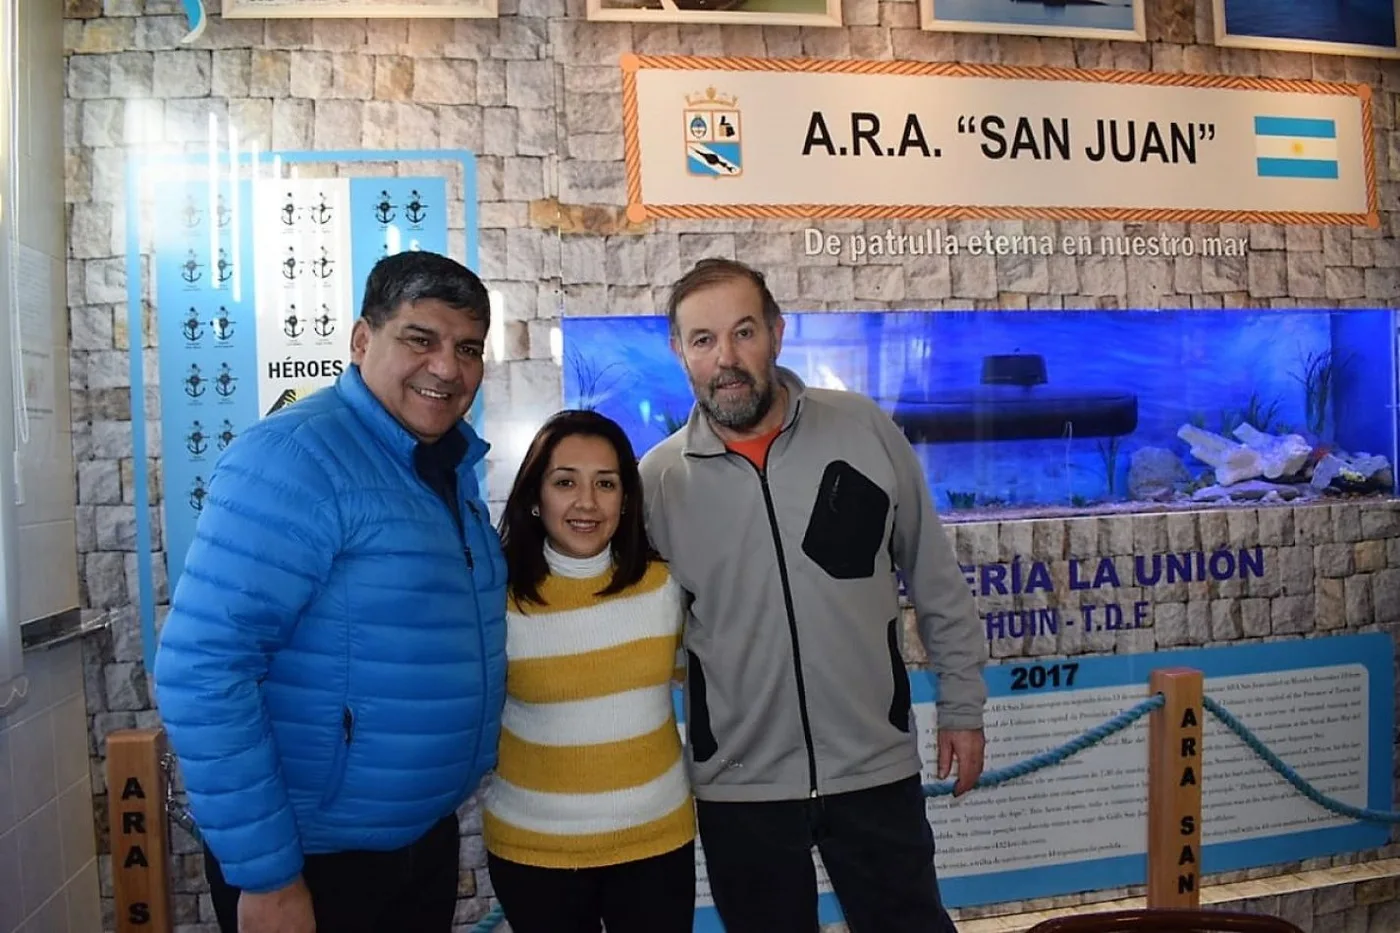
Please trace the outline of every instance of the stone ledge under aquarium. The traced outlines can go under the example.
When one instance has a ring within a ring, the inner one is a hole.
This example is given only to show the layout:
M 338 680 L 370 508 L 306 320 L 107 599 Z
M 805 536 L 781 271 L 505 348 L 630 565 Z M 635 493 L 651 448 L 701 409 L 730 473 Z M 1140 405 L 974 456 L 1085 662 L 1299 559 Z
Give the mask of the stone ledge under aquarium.
M 813 386 L 857 391 L 875 399 L 903 430 L 918 455 L 941 515 L 948 521 L 1167 511 L 1385 497 L 1396 494 L 1396 316 L 1390 309 L 1246 310 L 1096 310 L 832 312 L 788 313 L 780 362 Z M 671 347 L 664 316 L 564 318 L 563 381 L 567 406 L 596 408 L 621 423 L 641 455 L 684 423 L 694 396 Z

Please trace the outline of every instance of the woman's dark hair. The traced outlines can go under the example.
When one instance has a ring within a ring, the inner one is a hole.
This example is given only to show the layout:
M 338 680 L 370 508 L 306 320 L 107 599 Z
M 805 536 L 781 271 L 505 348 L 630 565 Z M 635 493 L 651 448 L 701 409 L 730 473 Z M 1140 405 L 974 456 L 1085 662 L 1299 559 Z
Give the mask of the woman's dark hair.
M 634 450 L 622 428 L 611 419 L 592 410 L 565 410 L 554 415 L 538 430 L 517 473 L 499 525 L 511 592 L 518 601 L 544 604 L 538 589 L 549 572 L 543 548 L 547 538 L 542 519 L 531 512 L 539 504 L 541 487 L 552 456 L 559 443 L 570 436 L 598 437 L 610 443 L 617 455 L 624 508 L 610 546 L 615 567 L 610 582 L 595 595 L 608 595 L 623 591 L 641 580 L 655 555 L 646 534 L 642 484 Z

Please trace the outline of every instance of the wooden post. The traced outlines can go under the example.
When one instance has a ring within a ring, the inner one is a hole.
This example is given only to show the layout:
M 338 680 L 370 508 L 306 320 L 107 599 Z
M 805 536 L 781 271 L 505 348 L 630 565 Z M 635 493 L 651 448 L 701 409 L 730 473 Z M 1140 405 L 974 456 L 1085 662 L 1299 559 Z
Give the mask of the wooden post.
M 117 933 L 171 933 L 172 911 L 170 888 L 170 862 L 167 806 L 168 790 L 162 759 L 166 746 L 163 729 L 133 729 L 114 732 L 107 737 L 107 784 Z
M 1199 906 L 1203 708 L 1203 676 L 1200 671 L 1184 668 L 1153 670 L 1150 682 L 1152 692 L 1164 694 L 1165 705 L 1151 714 L 1149 742 L 1149 789 L 1148 878 L 1147 904 L 1149 908 L 1195 908 Z

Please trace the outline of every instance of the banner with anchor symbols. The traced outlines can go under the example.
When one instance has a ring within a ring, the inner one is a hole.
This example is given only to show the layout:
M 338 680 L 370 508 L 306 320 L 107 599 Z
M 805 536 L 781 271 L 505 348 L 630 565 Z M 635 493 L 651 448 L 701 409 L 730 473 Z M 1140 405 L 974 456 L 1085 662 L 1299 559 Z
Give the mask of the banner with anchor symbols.
M 237 190 L 228 178 L 213 186 L 207 181 L 159 185 L 155 191 L 154 266 L 160 369 L 160 407 L 163 414 L 162 451 L 163 482 L 167 512 L 166 533 L 170 556 L 169 577 L 178 577 L 216 458 L 239 428 L 258 417 L 255 391 L 257 348 L 253 338 L 255 310 L 253 276 L 247 260 L 252 257 L 254 230 L 235 207 L 248 204 L 252 188 L 246 179 L 238 181 Z
M 258 296 L 258 411 L 264 416 L 287 404 L 289 392 L 298 398 L 334 381 L 348 363 L 350 327 L 354 316 L 351 301 L 349 178 L 294 178 L 260 183 L 253 215 L 258 231 L 255 262 Z
M 171 176 L 156 186 L 152 277 L 157 311 L 165 540 L 170 584 L 179 578 L 216 459 L 248 425 L 333 382 L 349 363 L 349 338 L 370 269 L 382 256 L 412 249 L 448 253 L 447 181 L 440 177 L 210 178 Z
M 425 250 L 448 254 L 446 206 L 450 200 L 445 177 L 417 177 L 385 178 L 361 177 L 350 180 L 349 191 L 351 215 L 354 219 L 351 229 L 352 260 L 356 268 L 367 271 L 383 256 L 404 251 Z M 365 275 L 358 275 L 353 282 L 353 301 L 356 308 L 362 303 Z

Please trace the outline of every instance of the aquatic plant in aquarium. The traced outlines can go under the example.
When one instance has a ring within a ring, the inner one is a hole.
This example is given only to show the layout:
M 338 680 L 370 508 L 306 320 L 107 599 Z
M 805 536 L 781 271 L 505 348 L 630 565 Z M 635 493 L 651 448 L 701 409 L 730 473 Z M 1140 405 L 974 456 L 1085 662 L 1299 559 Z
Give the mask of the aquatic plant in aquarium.
M 1396 318 L 1391 310 L 1265 310 L 821 312 L 788 314 L 780 362 L 813 386 L 848 389 L 872 396 L 890 415 L 914 445 L 941 511 L 967 515 L 1192 507 L 1204 503 L 1274 502 L 1395 493 Z M 666 318 L 645 316 L 563 319 L 565 404 L 599 409 L 621 423 L 641 453 L 683 425 L 693 402 L 688 383 L 669 346 Z

